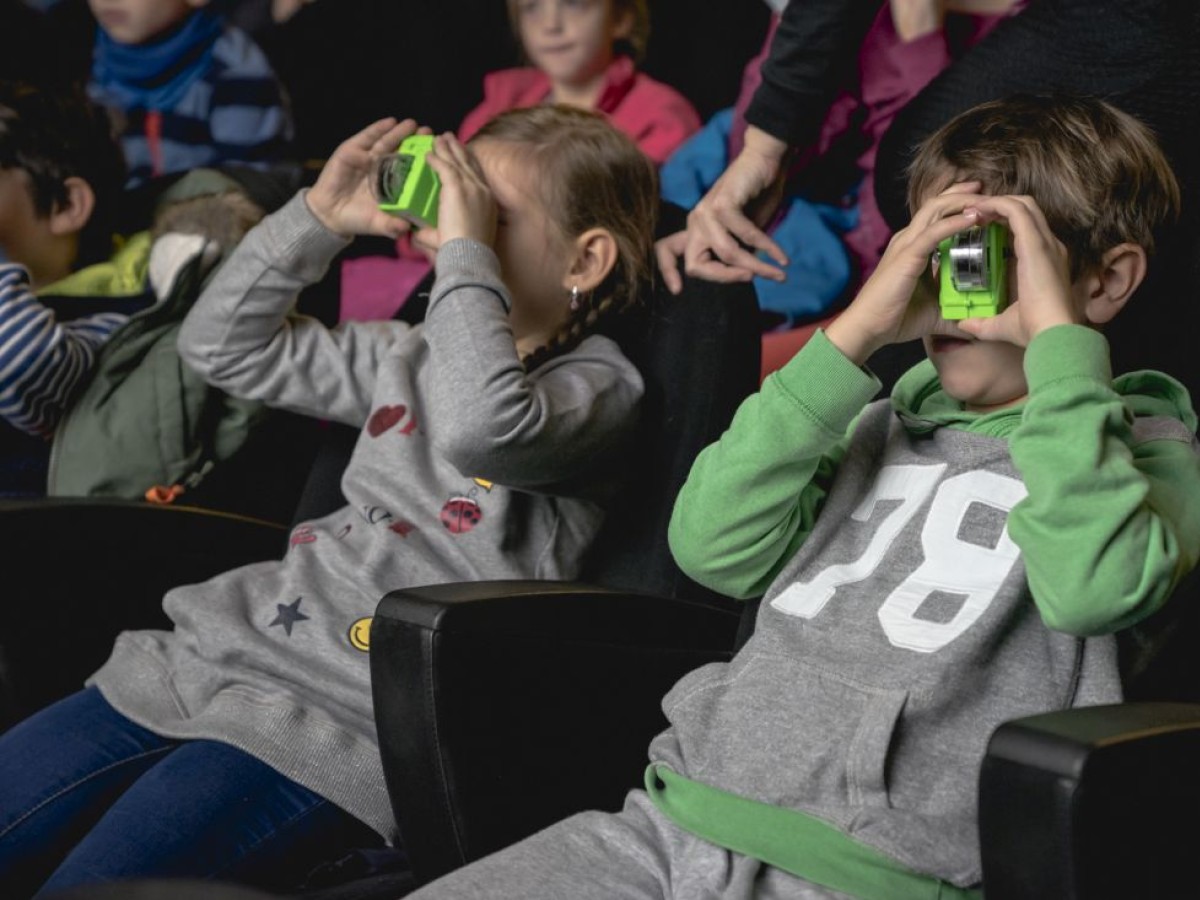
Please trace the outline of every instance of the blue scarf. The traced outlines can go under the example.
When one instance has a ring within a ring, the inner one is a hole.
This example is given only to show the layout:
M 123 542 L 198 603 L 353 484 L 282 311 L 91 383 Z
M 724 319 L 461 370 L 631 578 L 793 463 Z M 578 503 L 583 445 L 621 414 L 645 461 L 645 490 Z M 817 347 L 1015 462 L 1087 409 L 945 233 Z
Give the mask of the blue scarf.
M 97 29 L 92 72 L 93 84 L 115 99 L 123 108 L 143 108 L 160 111 L 173 109 L 195 81 L 205 73 L 211 64 L 214 46 L 224 27 L 220 18 L 204 10 L 196 10 L 177 28 L 156 41 L 137 45 L 123 44 L 114 40 L 101 28 Z

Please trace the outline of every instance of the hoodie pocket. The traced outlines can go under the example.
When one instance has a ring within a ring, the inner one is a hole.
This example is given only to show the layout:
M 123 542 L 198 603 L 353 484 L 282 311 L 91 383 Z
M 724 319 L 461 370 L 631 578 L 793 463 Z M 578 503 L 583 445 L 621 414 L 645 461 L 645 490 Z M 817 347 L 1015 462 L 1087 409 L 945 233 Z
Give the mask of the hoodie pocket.
M 673 726 L 675 759 L 664 759 L 680 773 L 743 796 L 779 805 L 810 808 L 845 824 L 859 807 L 888 807 L 887 767 L 889 750 L 908 697 L 908 691 L 857 682 L 837 673 L 785 657 L 760 654 L 730 665 L 705 667 L 680 682 L 664 700 L 664 709 Z

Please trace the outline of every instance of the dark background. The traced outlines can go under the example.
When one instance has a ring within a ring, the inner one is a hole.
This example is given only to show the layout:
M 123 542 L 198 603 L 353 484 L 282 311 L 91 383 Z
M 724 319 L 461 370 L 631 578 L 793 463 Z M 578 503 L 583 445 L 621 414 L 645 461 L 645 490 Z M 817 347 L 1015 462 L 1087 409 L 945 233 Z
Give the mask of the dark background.
M 343 139 L 374 119 L 388 115 L 411 116 L 439 131 L 454 129 L 482 97 L 482 78 L 488 71 L 520 64 L 517 47 L 509 27 L 505 0 L 446 0 L 434 3 L 399 0 L 316 0 L 283 25 L 266 28 L 255 35 L 290 93 L 297 130 L 296 153 L 300 159 L 323 159 Z M 703 120 L 736 99 L 744 64 L 759 50 L 770 18 L 767 4 L 753 0 L 651 0 L 652 32 L 643 71 L 677 88 L 694 103 Z M 0 77 L 22 77 L 49 84 L 56 80 L 85 80 L 89 69 L 94 24 L 84 0 L 65 0 L 44 17 L 33 13 L 17 0 L 0 0 L 0 31 L 7 49 L 0 57 Z

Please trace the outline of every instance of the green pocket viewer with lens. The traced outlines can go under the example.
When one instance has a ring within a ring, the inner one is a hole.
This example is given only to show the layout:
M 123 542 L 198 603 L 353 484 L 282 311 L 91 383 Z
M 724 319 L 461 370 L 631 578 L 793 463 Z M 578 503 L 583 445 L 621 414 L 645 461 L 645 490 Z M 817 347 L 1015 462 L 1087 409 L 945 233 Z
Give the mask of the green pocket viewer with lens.
M 948 320 L 994 316 L 1003 310 L 1007 300 L 1007 259 L 1010 254 L 1008 229 L 994 221 L 984 226 L 975 226 L 952 236 L 939 244 L 939 301 L 942 317 Z
M 404 139 L 395 154 L 378 161 L 374 185 L 379 209 L 392 215 L 402 217 L 419 227 L 437 227 L 440 180 L 425 157 L 433 147 L 434 136 L 417 134 Z

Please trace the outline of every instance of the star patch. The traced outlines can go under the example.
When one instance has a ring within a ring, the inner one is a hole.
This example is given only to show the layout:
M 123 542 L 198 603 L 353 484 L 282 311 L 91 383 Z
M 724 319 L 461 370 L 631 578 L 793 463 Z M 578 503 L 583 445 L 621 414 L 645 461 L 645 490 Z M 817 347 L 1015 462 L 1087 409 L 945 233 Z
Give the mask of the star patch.
M 298 596 L 292 604 L 276 604 L 278 613 L 276 617 L 268 626 L 282 625 L 285 629 L 287 636 L 291 636 L 293 626 L 298 622 L 310 619 L 310 617 L 300 612 L 298 608 L 303 598 Z

